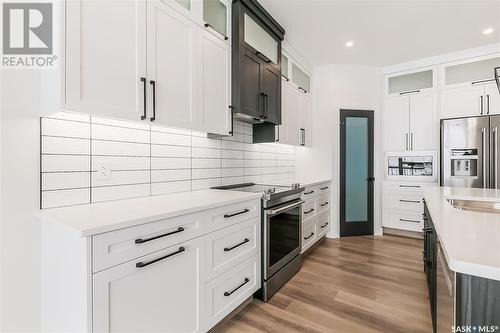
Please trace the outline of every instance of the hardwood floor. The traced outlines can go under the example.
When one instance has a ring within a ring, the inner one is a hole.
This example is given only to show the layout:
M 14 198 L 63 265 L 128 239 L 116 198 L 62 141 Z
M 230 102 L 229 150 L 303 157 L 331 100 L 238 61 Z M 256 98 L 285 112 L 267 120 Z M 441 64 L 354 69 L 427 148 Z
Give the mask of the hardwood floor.
M 403 332 L 428 333 L 432 332 L 427 288 L 422 265 L 422 240 L 385 235 L 379 236 L 350 237 L 325 241 L 304 259 L 302 269 L 267 303 L 255 300 L 218 330 L 220 332 L 291 332 L 390 333 Z

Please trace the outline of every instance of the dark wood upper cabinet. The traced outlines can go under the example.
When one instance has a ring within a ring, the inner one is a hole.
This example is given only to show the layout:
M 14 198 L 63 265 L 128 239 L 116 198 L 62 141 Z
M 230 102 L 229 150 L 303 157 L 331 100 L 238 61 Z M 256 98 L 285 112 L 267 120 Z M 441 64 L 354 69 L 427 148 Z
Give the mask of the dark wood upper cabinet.
M 234 117 L 243 121 L 258 124 L 268 123 L 273 124 L 281 124 L 281 45 L 285 31 L 256 0 L 234 0 L 232 7 L 232 60 L 232 100 Z

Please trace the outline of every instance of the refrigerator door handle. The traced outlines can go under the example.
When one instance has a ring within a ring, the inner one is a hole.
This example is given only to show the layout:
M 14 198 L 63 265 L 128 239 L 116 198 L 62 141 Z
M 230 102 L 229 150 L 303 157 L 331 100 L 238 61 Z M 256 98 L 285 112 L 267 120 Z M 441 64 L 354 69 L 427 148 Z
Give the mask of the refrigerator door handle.
M 498 185 L 498 127 L 496 126 L 492 128 L 493 138 L 493 142 L 494 146 L 492 149 L 494 166 L 493 164 L 494 174 L 494 178 L 492 181 L 492 188 L 496 189 L 498 188 L 497 183 Z
M 483 184 L 483 188 L 487 188 L 486 167 L 486 128 L 482 128 L 481 132 L 482 136 L 482 172 Z

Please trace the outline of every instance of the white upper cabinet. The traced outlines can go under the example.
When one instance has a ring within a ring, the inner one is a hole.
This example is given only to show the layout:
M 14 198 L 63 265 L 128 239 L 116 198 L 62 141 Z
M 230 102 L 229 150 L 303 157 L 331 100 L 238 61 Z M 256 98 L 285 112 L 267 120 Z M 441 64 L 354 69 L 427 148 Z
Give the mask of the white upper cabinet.
M 310 92 L 310 79 L 309 75 L 304 72 L 296 63 L 292 63 L 291 69 L 292 75 L 292 80 L 297 86 L 299 90 L 301 90 L 305 93 Z
M 451 118 L 486 115 L 496 114 L 500 114 L 500 96 L 494 80 L 494 68 L 500 66 L 500 57 L 497 53 L 497 55 L 456 62 L 443 65 L 440 72 L 442 77 L 440 118 Z
M 202 15 L 203 19 L 203 26 L 208 30 L 224 40 L 229 40 L 230 36 L 230 12 L 229 10 L 230 6 L 228 2 L 221 0 L 202 0 L 203 11 Z
M 160 0 L 149 0 L 148 8 L 148 77 L 151 94 L 150 102 L 152 114 L 150 119 L 156 123 L 170 126 L 196 129 L 201 128 L 201 112 L 197 104 L 196 73 L 200 70 L 195 60 L 196 52 L 198 45 L 198 37 L 197 26 L 190 20 Z
M 308 93 L 300 92 L 299 104 L 300 112 L 299 110 L 300 120 L 300 128 L 299 145 L 308 147 L 312 147 L 312 96 Z
M 200 14 L 200 7 L 199 0 L 159 0 L 176 10 L 184 16 L 189 18 L 194 21 L 196 21 Z
M 386 98 L 384 102 L 383 122 L 384 151 L 401 151 L 409 149 L 409 101 L 410 103 L 408 96 L 400 96 L 402 97 Z
M 201 90 L 201 105 L 203 130 L 209 133 L 224 135 L 228 135 L 231 130 L 231 111 L 229 107 L 230 103 L 230 87 L 231 83 L 230 58 L 231 49 L 229 45 L 207 31 L 203 31 L 201 38 L 202 73 L 200 81 L 202 85 Z
M 419 93 L 423 93 L 435 89 L 436 75 L 436 71 L 434 67 L 426 68 L 388 75 L 386 76 L 385 83 L 385 93 L 387 97 L 401 96 L 406 94 Z
M 66 79 L 65 100 L 65 109 L 70 111 L 83 112 L 124 119 L 140 121 L 145 111 L 144 104 L 146 100 L 145 91 L 149 84 L 146 80 L 146 2 L 141 0 L 132 1 L 87 1 L 66 1 L 66 56 L 65 75 Z
M 409 96 L 409 105 L 410 109 L 409 118 L 409 131 L 410 135 L 409 142 L 409 146 L 410 150 L 433 150 L 438 149 L 438 145 L 439 141 L 438 132 L 437 97 L 436 92 L 429 92 Z

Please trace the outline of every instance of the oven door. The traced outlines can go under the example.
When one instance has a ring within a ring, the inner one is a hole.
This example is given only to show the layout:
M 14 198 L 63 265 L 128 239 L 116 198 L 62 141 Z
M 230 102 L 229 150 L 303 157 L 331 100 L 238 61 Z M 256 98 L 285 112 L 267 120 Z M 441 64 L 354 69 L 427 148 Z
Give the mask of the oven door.
M 263 252 L 264 280 L 268 280 L 272 276 L 300 253 L 301 247 L 301 221 L 303 200 L 298 199 L 294 201 L 286 203 L 282 205 L 264 210 L 264 226 L 263 230 L 264 234 L 263 240 L 264 242 Z

